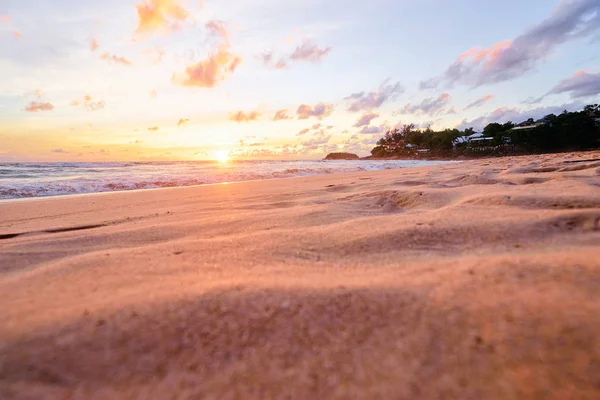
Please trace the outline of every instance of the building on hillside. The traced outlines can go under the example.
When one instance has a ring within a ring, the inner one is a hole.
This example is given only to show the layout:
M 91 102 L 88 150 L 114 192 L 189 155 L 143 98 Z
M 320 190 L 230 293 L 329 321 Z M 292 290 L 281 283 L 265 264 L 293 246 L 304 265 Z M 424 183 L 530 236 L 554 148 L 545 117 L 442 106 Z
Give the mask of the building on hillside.
M 544 123 L 542 122 L 538 122 L 530 125 L 521 126 L 517 126 L 511 129 L 514 131 L 524 130 L 537 128 L 538 127 L 544 125 Z

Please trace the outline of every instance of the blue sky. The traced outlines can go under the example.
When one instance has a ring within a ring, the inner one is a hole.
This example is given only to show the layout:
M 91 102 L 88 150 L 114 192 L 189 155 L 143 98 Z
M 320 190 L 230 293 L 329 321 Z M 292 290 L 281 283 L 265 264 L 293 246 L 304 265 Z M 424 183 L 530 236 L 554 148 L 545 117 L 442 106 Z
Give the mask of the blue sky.
M 110 0 L 101 2 L 66 0 L 3 0 L 0 11 L 0 160 L 79 161 L 92 160 L 205 159 L 226 153 L 237 158 L 320 158 L 330 151 L 352 151 L 365 156 L 385 130 L 402 123 L 445 128 L 474 126 L 477 130 L 489 122 L 525 119 L 598 102 L 600 94 L 600 0 L 522 1 L 509 0 L 501 2 L 424 0 L 420 1 L 374 0 L 367 2 L 342 1 L 210 0 Z M 284 111 L 285 118 L 274 121 L 275 113 Z

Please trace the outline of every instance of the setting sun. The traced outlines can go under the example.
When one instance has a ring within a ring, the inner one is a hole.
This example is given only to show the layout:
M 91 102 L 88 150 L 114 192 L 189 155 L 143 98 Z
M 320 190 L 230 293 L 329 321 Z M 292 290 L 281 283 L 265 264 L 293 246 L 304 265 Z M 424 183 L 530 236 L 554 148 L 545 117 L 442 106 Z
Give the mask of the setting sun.
M 229 159 L 229 151 L 225 150 L 219 150 L 221 151 L 216 151 L 214 154 L 214 159 L 222 163 L 226 163 Z

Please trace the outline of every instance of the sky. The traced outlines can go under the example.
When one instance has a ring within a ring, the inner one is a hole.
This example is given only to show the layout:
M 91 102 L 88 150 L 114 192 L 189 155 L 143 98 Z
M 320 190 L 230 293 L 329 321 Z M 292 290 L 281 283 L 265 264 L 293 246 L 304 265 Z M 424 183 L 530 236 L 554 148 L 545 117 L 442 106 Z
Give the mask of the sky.
M 344 151 L 366 155 L 386 130 L 408 123 L 435 129 L 474 127 L 478 131 L 490 122 L 517 122 L 600 102 L 600 0 L 505 0 L 498 2 L 475 0 L 342 0 L 1 0 L 0 11 L 0 161 L 122 161 L 230 159 L 318 159 L 331 152 Z

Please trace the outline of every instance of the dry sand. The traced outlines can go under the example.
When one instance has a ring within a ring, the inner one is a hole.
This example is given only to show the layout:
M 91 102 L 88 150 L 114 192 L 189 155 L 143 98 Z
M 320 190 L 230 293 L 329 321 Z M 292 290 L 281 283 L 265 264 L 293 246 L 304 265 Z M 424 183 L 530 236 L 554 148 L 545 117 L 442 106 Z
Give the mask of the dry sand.
M 235 399 L 324 399 L 347 398 L 382 399 L 600 399 L 600 152 L 479 160 L 441 166 L 231 184 L 0 203 L 0 399 Z

